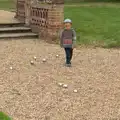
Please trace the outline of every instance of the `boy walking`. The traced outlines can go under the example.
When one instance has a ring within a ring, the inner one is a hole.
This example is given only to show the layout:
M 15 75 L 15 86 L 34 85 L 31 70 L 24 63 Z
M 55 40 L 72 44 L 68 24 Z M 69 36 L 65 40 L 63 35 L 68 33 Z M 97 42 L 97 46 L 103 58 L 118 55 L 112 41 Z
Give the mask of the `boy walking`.
M 71 62 L 73 54 L 73 49 L 75 48 L 76 44 L 76 34 L 73 28 L 72 27 L 72 21 L 69 19 L 65 19 L 64 22 L 64 29 L 61 33 L 60 38 L 60 46 L 64 48 L 65 49 L 66 59 L 66 65 L 67 67 L 71 67 Z

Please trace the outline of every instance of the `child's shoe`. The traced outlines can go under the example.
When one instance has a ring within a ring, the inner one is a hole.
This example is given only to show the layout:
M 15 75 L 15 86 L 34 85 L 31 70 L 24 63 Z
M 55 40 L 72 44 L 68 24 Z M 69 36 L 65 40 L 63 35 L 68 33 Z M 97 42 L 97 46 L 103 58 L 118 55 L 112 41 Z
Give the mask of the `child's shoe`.
M 71 64 L 66 64 L 66 67 L 71 67 Z

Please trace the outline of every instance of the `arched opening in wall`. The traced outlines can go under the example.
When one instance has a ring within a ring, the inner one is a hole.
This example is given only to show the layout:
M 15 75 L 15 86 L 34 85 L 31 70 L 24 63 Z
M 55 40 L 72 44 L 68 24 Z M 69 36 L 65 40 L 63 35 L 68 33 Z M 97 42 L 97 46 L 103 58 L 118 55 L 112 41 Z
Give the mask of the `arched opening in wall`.
M 49 18 L 48 17 L 48 9 L 43 9 L 43 16 L 41 16 L 45 19 Z
M 46 14 L 44 10 L 43 14 L 43 18 L 46 18 Z

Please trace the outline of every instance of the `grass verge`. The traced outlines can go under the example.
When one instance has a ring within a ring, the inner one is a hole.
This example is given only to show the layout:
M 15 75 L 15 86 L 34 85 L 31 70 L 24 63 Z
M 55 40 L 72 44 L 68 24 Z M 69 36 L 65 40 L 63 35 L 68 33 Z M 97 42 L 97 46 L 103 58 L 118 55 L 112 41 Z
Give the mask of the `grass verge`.
M 120 45 L 120 7 L 98 6 L 66 6 L 65 9 L 65 18 L 69 18 L 72 19 L 73 23 L 73 27 L 74 27 L 77 33 L 77 40 L 78 44 L 91 45 L 95 46 L 110 47 L 119 47 Z
M 0 0 L 0 9 L 3 10 L 13 10 L 15 7 L 15 0 Z

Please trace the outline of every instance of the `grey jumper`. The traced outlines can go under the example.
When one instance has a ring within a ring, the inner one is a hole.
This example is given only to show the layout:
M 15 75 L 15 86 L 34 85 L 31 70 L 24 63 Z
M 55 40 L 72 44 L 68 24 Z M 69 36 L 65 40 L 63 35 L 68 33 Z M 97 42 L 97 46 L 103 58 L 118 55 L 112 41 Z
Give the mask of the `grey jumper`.
M 75 46 L 76 42 L 76 33 L 72 27 L 70 30 L 65 29 L 61 31 L 60 36 L 60 43 L 61 47 L 68 48 L 72 48 L 74 44 Z

